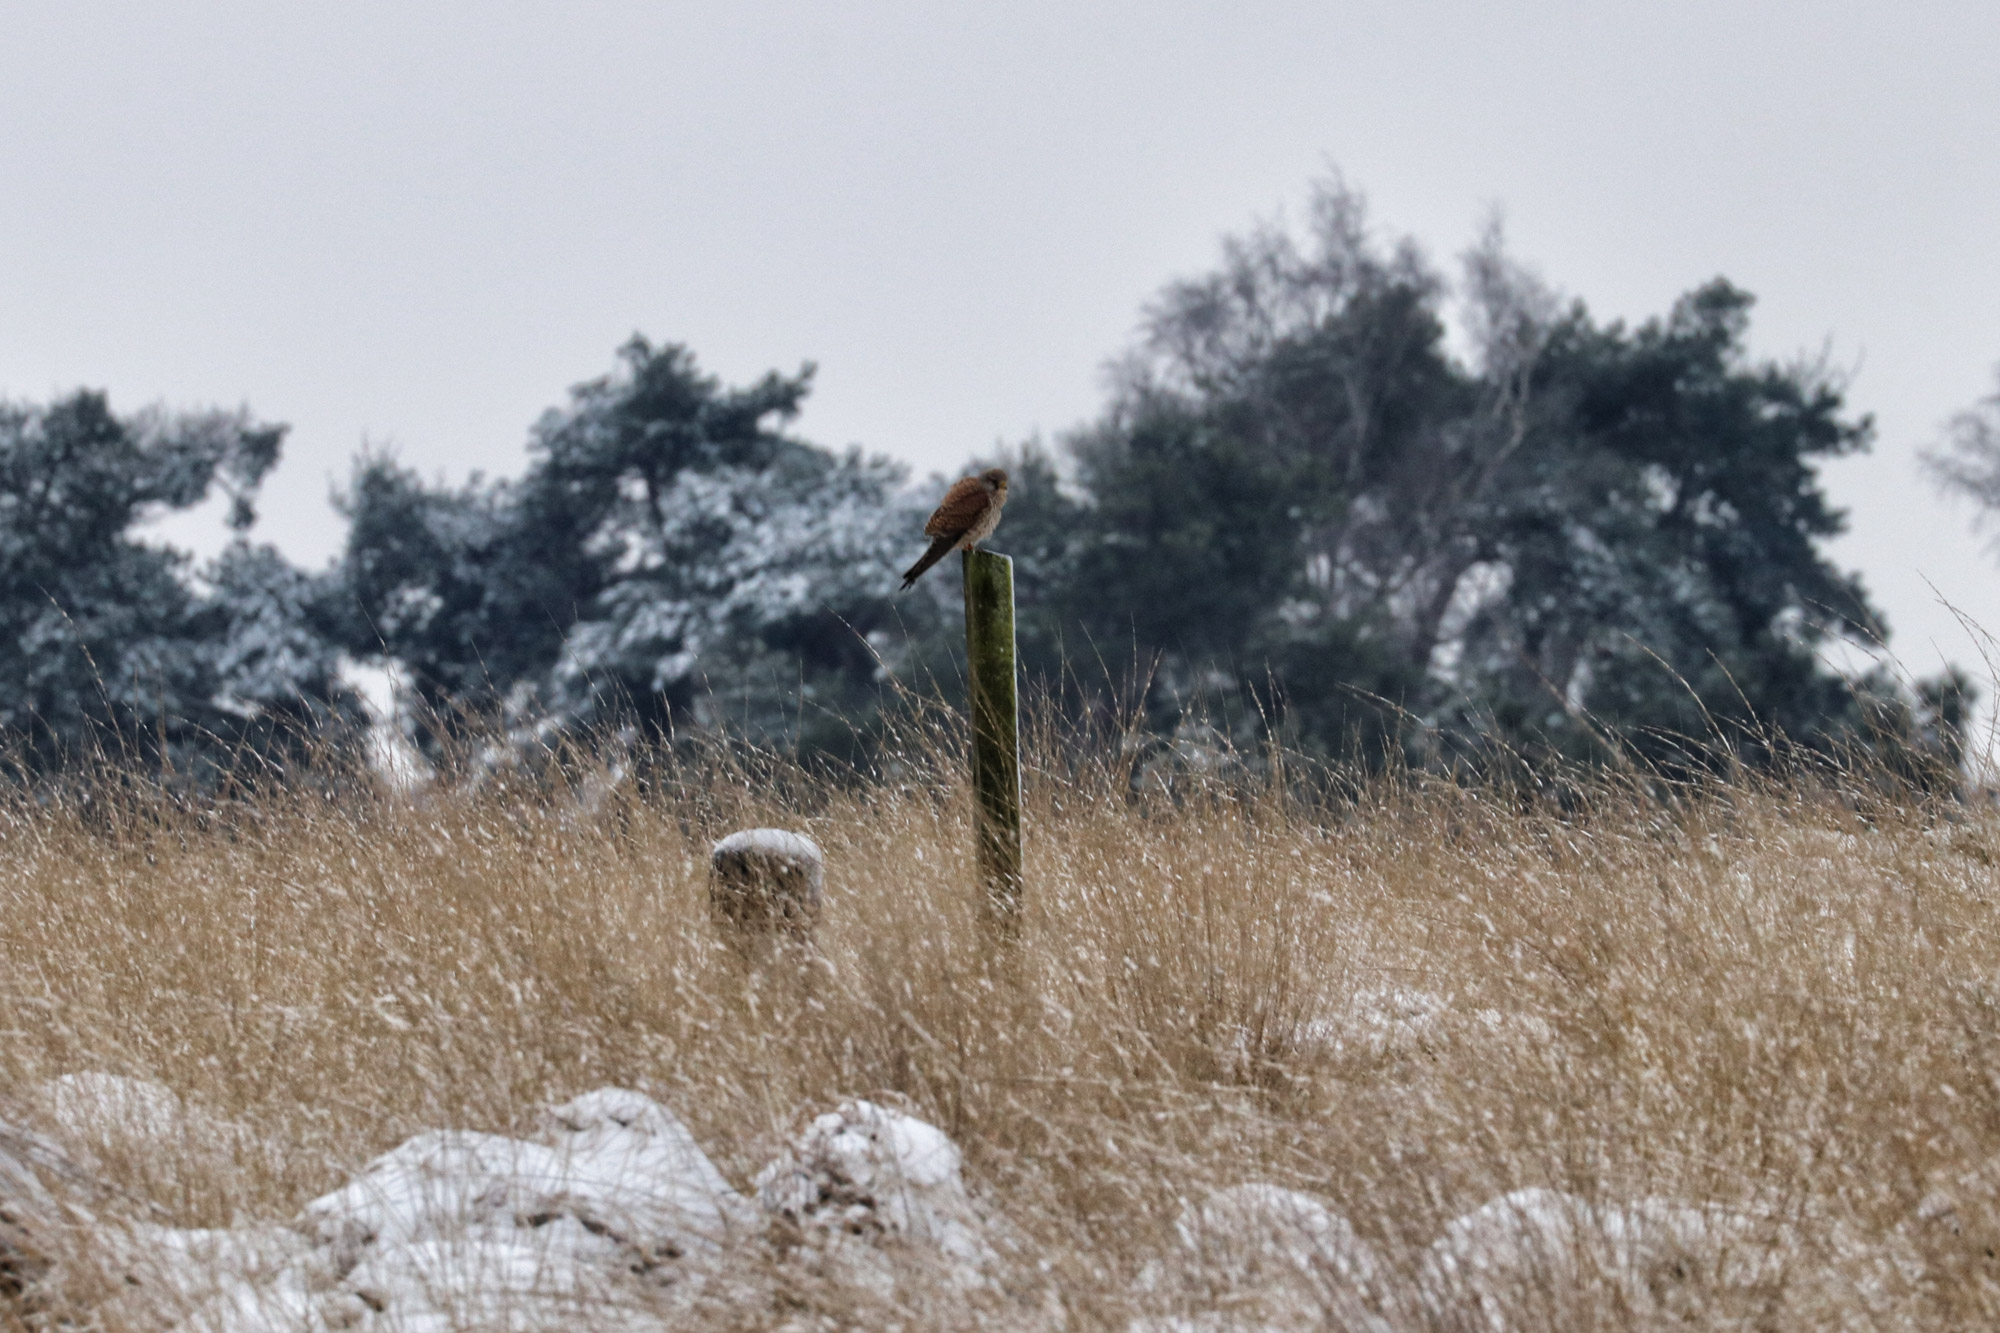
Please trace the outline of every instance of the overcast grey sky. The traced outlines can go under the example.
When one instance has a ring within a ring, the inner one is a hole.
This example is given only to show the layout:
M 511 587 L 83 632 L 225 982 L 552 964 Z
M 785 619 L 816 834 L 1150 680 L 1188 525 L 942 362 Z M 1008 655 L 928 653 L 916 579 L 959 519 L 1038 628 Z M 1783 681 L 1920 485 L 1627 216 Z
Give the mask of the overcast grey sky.
M 2000 5 L 1984 2 L 1299 3 L 587 3 L 0 3 L 0 395 L 37 398 L 80 384 L 110 389 L 115 405 L 237 403 L 293 425 L 285 463 L 266 487 L 262 535 L 312 564 L 334 552 L 341 529 L 325 498 L 363 439 L 391 445 L 426 472 L 515 471 L 528 424 L 634 331 L 685 343 L 731 380 L 814 359 L 821 373 L 800 431 L 823 444 L 859 443 L 938 471 L 997 441 L 1063 430 L 1100 404 L 1100 365 L 1126 340 L 1149 293 L 1212 262 L 1220 235 L 1304 200 L 1310 179 L 1336 164 L 1388 230 L 1412 233 L 1448 262 L 1498 204 L 1517 254 L 1602 316 L 1647 317 L 1716 273 L 1756 293 L 1756 348 L 1778 358 L 1829 349 L 1881 431 L 1874 455 L 1830 468 L 1828 485 L 1853 518 L 1835 556 L 1864 571 L 1912 668 L 1978 657 L 1925 582 L 2000 631 L 2000 578 L 1962 510 L 1935 498 L 1914 462 L 1946 417 L 1987 390 L 2000 345 Z

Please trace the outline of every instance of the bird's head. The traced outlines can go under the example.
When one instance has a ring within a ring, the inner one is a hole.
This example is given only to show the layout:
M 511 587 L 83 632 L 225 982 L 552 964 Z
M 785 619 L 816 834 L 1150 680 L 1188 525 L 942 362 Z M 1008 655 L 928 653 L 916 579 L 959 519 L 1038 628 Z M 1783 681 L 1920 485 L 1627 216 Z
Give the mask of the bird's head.
M 980 473 L 980 479 L 986 490 L 993 493 L 1003 495 L 1007 490 L 1009 482 L 1006 470 L 999 468 L 990 468 Z

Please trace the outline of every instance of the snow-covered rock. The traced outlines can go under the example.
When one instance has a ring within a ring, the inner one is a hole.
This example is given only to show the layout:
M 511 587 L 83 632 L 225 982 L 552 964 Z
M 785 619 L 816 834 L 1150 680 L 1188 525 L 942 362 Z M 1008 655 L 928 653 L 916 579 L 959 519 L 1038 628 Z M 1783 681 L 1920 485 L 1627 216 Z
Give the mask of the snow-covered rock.
M 179 1133 L 188 1115 L 179 1096 L 160 1083 L 94 1071 L 62 1075 L 36 1086 L 36 1100 L 62 1128 L 82 1134 L 114 1133 L 139 1138 L 168 1138 Z
M 312 1241 L 298 1229 L 278 1226 L 248 1226 L 224 1229 L 182 1229 L 150 1224 L 103 1222 L 92 1232 L 92 1259 L 117 1292 L 100 1315 L 110 1327 L 153 1323 L 180 1315 L 190 1315 L 235 1292 L 272 1284 L 312 1251 Z
M 1912 1251 L 1889 1237 L 1869 1239 L 1836 1222 L 1777 1218 L 1748 1210 L 1659 1198 L 1593 1203 L 1557 1190 L 1531 1187 L 1503 1195 L 1451 1221 L 1423 1257 L 1417 1278 L 1421 1301 L 1434 1318 L 1469 1328 L 1499 1331 L 1582 1325 L 1616 1315 L 1652 1321 L 1765 1322 L 1784 1327 L 1871 1328 L 1906 1299 L 1922 1276 Z
M 701 1245 L 730 1231 L 754 1225 L 751 1205 L 727 1181 L 675 1115 L 649 1097 L 629 1089 L 603 1088 L 583 1095 L 546 1112 L 543 1138 L 565 1163 L 579 1219 L 654 1245 L 680 1234 Z
M 1211 1192 L 1202 1202 L 1184 1207 L 1175 1224 L 1179 1253 L 1148 1265 L 1140 1277 L 1140 1289 L 1149 1302 L 1173 1304 L 1183 1312 L 1133 1324 L 1134 1333 L 1335 1328 L 1387 1333 L 1397 1300 L 1390 1273 L 1344 1217 L 1319 1197 L 1269 1184 L 1249 1183 Z
M 59 1204 L 48 1183 L 72 1187 L 62 1192 L 70 1196 L 95 1192 L 96 1181 L 54 1141 L 15 1125 L 0 1120 L 0 1212 L 19 1220 L 54 1217 Z M 88 1204 L 88 1199 L 72 1197 L 65 1200 L 73 1208 Z
M 444 1333 L 471 1328 L 483 1330 L 665 1329 L 664 1313 L 609 1260 L 605 1244 L 570 1218 L 538 1228 L 471 1228 L 461 1234 L 381 1249 L 363 1258 L 342 1283 L 373 1313 L 363 1327 Z
M 321 1274 L 305 1263 L 296 1263 L 263 1280 L 240 1278 L 220 1283 L 212 1296 L 199 1304 L 173 1326 L 173 1333 L 325 1333 L 329 1330 L 359 1328 L 378 1313 L 351 1291 L 328 1286 Z
M 20 1290 L 47 1273 L 51 1263 L 51 1242 L 73 1222 L 92 1220 L 93 1211 L 111 1193 L 86 1167 L 72 1158 L 56 1142 L 14 1124 L 0 1121 L 0 1292 Z
M 783 1154 L 755 1177 L 758 1202 L 769 1212 L 797 1226 L 808 1242 L 837 1245 L 847 1241 L 888 1238 L 939 1257 L 958 1278 L 970 1284 L 996 1259 L 982 1220 L 963 1186 L 959 1148 L 943 1132 L 925 1122 L 865 1100 L 851 1100 L 812 1121 Z
M 1353 1287 L 1379 1283 L 1384 1271 L 1372 1248 L 1358 1237 L 1349 1221 L 1318 1196 L 1263 1183 L 1249 1183 L 1212 1192 L 1200 1205 L 1185 1208 L 1176 1222 L 1176 1234 L 1185 1250 L 1212 1258 L 1237 1268 L 1269 1263 L 1302 1272 L 1323 1272 Z
M 166 1152 L 226 1152 L 249 1142 L 253 1137 L 239 1124 L 184 1102 L 173 1090 L 157 1082 L 94 1071 L 66 1074 L 34 1086 L 30 1099 L 51 1120 L 81 1160 L 94 1164 L 107 1157 Z
M 1547 1020 L 1533 1014 L 1515 1013 L 1487 1007 L 1471 1014 L 1468 1028 L 1472 1035 L 1493 1044 L 1545 1048 L 1553 1045 L 1559 1037 L 1555 1029 Z
M 1913 1222 L 1922 1229 L 1940 1231 L 1957 1236 L 1973 1236 L 1980 1244 L 1989 1244 L 2000 1238 L 2000 1155 L 1995 1155 L 1969 1170 L 1941 1173 L 1920 1201 L 1915 1211 Z
M 542 1143 L 468 1131 L 436 1131 L 418 1135 L 373 1162 L 350 1184 L 307 1205 L 304 1217 L 323 1243 L 350 1249 L 371 1244 L 382 1247 L 454 1238 L 473 1228 L 539 1227 L 566 1217 L 655 1261 L 714 1252 L 732 1226 L 746 1223 L 747 1207 L 672 1114 L 640 1093 L 603 1088 L 550 1111 Z
M 544 1145 L 484 1133 L 450 1130 L 421 1133 L 368 1164 L 349 1184 L 306 1205 L 305 1220 L 321 1243 L 345 1249 L 357 1255 L 363 1246 L 391 1247 L 458 1234 L 469 1228 L 529 1225 L 540 1215 L 561 1216 L 568 1180 L 558 1156 Z
M 1512 1191 L 1450 1221 L 1424 1257 L 1418 1278 L 1423 1300 L 1435 1314 L 1451 1312 L 1473 1317 L 1473 1327 L 1501 1330 L 1516 1326 L 1508 1319 L 1549 1292 L 1566 1293 L 1576 1288 L 1590 1259 L 1603 1259 L 1593 1211 L 1587 1201 L 1562 1191 L 1535 1187 Z
M 179 1316 L 178 1333 L 442 1333 L 463 1329 L 548 1333 L 578 1329 L 655 1333 L 721 1312 L 753 1321 L 770 1310 L 772 1284 L 832 1283 L 856 1310 L 880 1299 L 934 1299 L 940 1275 L 955 1299 L 1005 1300 L 990 1278 L 996 1259 L 987 1224 L 963 1188 L 958 1147 L 936 1127 L 867 1102 L 848 1102 L 816 1120 L 758 1178 L 758 1205 L 736 1193 L 672 1113 L 638 1092 L 607 1087 L 549 1109 L 533 1140 L 456 1129 L 420 1133 L 369 1163 L 350 1182 L 308 1204 L 295 1227 L 192 1232 L 144 1225 L 102 1230 L 100 1253 L 130 1306 L 151 1321 Z M 911 1289 L 898 1287 L 906 1271 L 929 1279 Z
M 729 1243 L 757 1233 L 756 1209 L 732 1189 L 672 1112 L 636 1091 L 606 1087 L 547 1111 L 536 1141 L 456 1129 L 418 1134 L 370 1163 L 348 1184 L 306 1205 L 299 1228 L 305 1250 L 276 1271 L 240 1271 L 211 1289 L 180 1327 L 188 1333 L 242 1333 L 279 1329 L 456 1330 L 659 1329 L 684 1295 L 700 1288 Z M 174 1289 L 191 1298 L 204 1294 L 185 1280 Z

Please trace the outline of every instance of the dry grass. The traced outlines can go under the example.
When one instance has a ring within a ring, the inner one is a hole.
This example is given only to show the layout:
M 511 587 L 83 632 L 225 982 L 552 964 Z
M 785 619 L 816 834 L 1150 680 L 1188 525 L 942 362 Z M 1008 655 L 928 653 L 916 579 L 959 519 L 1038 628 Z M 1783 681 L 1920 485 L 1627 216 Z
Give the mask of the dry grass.
M 426 1127 L 522 1130 L 537 1107 L 607 1083 L 638 1087 L 671 1106 L 739 1185 L 811 1114 L 860 1094 L 932 1119 L 963 1145 L 969 1185 L 1019 1232 L 1008 1305 L 907 1288 L 893 1298 L 907 1327 L 1003 1326 L 1060 1304 L 1070 1329 L 1116 1328 L 1199 1301 L 1186 1286 L 1135 1290 L 1145 1263 L 1173 1252 L 1175 1213 L 1207 1187 L 1260 1179 L 1325 1195 L 1405 1277 L 1449 1219 L 1507 1189 L 1542 1184 L 1603 1201 L 1657 1196 L 1746 1207 L 1784 1229 L 1780 1255 L 1756 1282 L 1726 1289 L 1677 1272 L 1660 1298 L 1704 1326 L 1757 1328 L 2000 1326 L 2000 1211 L 1973 1185 L 1949 1224 L 1915 1217 L 1925 1193 L 2000 1154 L 2000 819 L 1982 811 L 1864 799 L 1816 783 L 1720 786 L 1666 803 L 1608 788 L 1564 812 L 1500 792 L 1413 781 L 1378 784 L 1336 809 L 1265 792 L 1134 802 L 1108 767 L 1030 783 L 1027 912 L 1017 949 L 995 949 L 973 911 L 966 793 L 927 761 L 906 781 L 850 790 L 718 764 L 582 814 L 571 797 L 504 785 L 414 798 L 295 785 L 208 815 L 157 802 L 17 804 L 0 814 L 0 1083 L 31 1122 L 30 1087 L 54 1075 L 93 1068 L 154 1079 L 253 1133 L 227 1149 L 110 1160 L 114 1181 L 184 1226 L 287 1218 L 366 1159 Z M 709 840 L 753 823 L 805 828 L 826 849 L 830 874 L 819 966 L 745 973 L 708 919 L 704 873 Z M 1520 1291 L 1516 1327 L 1621 1327 L 1643 1321 L 1617 1293 L 1583 1284 Z M 1369 1026 L 1368 1013 L 1423 1005 L 1398 991 L 1437 997 L 1433 1017 Z M 1398 1327 L 1453 1327 L 1451 1311 L 1410 1309 Z M 101 1293 L 74 1281 L 54 1298 L 84 1305 Z

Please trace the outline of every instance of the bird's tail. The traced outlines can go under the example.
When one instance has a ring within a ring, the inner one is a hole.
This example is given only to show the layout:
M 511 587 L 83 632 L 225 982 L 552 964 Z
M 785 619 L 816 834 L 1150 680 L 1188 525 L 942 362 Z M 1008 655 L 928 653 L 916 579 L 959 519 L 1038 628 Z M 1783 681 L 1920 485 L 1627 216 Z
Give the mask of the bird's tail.
M 930 547 L 924 554 L 903 576 L 902 590 L 907 590 L 912 587 L 919 577 L 942 558 L 953 547 L 957 539 L 950 536 L 943 536 L 935 539 Z

